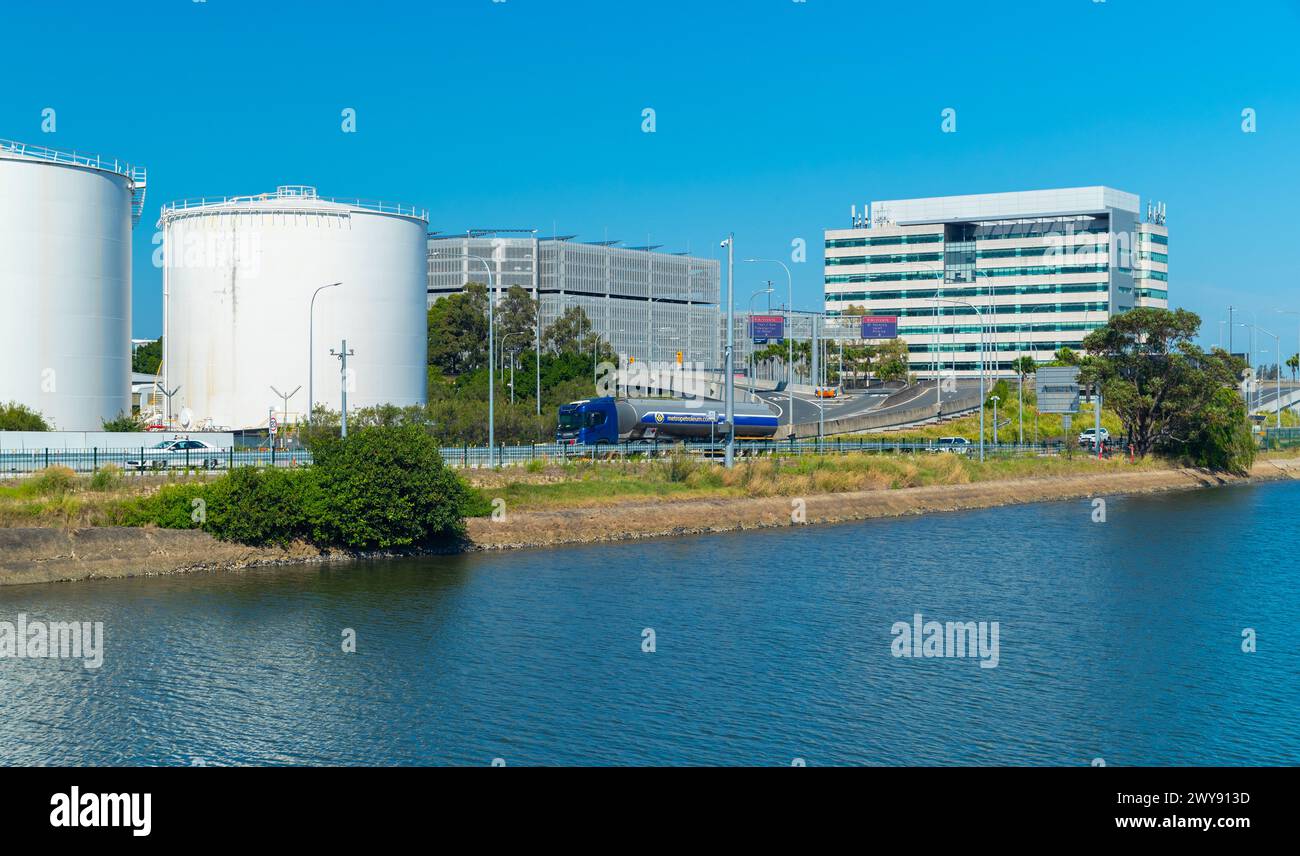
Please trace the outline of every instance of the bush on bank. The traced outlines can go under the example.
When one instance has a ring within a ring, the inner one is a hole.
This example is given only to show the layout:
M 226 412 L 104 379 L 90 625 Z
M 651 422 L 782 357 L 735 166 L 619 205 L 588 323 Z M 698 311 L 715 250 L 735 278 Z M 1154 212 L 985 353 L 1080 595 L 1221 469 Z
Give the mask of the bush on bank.
M 364 428 L 345 438 L 324 439 L 316 445 L 314 466 L 300 469 L 236 469 L 208 483 L 172 484 L 139 501 L 124 521 L 129 525 L 151 524 L 166 528 L 201 528 L 221 539 L 255 546 L 305 541 L 318 547 L 366 550 L 429 546 L 463 536 L 465 512 L 471 504 L 471 491 L 444 463 L 435 440 L 417 426 Z
M 446 466 L 435 440 L 417 426 L 390 428 L 365 428 L 344 439 L 330 438 L 314 447 L 313 481 L 315 494 L 311 502 L 311 542 L 355 549 L 380 549 L 426 545 L 464 534 L 464 509 L 470 493 L 459 477 Z

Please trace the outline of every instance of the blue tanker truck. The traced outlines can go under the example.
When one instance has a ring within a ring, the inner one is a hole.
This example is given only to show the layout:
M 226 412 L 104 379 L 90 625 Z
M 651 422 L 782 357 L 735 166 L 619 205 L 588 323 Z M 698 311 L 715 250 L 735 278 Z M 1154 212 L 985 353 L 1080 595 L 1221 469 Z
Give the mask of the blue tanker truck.
M 565 404 L 560 407 L 556 443 L 571 445 L 595 445 L 642 441 L 707 442 L 713 439 L 721 440 L 725 434 L 725 407 L 721 402 L 687 401 L 676 399 L 635 399 L 600 397 Z M 736 439 L 771 439 L 778 429 L 778 417 L 762 403 L 735 403 Z

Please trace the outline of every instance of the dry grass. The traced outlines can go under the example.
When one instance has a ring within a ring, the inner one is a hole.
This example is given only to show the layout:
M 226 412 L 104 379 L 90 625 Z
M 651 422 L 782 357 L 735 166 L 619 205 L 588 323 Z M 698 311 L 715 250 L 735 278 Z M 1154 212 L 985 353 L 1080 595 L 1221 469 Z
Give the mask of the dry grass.
M 714 462 L 700 462 L 682 456 L 668 460 L 583 464 L 551 467 L 539 472 L 505 471 L 472 475 L 470 479 L 486 496 L 504 498 L 510 508 L 521 509 L 593 508 L 657 499 L 800 496 L 1030 478 L 1057 477 L 1075 474 L 1168 468 L 1168 464 L 1152 461 L 1133 463 L 1117 459 L 1099 462 L 1081 455 L 1073 458 L 999 458 L 981 462 L 951 454 L 884 455 L 876 454 L 850 454 L 787 458 L 763 458 L 739 461 L 731 471 Z
M 126 475 L 114 467 L 103 468 L 93 476 L 79 476 L 67 467 L 54 466 L 26 478 L 0 481 L 0 527 L 88 527 L 121 525 L 125 511 L 143 497 L 155 492 L 163 485 L 186 480 L 180 477 Z

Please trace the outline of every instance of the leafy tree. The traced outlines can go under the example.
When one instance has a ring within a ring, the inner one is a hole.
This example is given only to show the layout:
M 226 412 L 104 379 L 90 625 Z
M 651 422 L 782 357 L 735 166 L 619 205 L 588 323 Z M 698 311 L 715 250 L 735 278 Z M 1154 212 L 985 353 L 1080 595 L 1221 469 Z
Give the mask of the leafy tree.
M 135 349 L 132 355 L 132 371 L 137 373 L 152 374 L 158 374 L 160 370 L 163 356 L 162 337 L 142 345 Z
M 1022 356 L 1013 361 L 1012 366 L 1016 372 L 1022 385 L 1029 374 L 1035 374 L 1038 366 L 1036 361 L 1032 357 L 1026 356 Z
M 589 346 L 593 328 L 590 320 L 581 307 L 573 306 L 565 310 L 564 314 L 546 329 L 543 335 L 542 343 L 545 350 L 553 354 L 559 354 L 567 352 L 576 353 L 582 352 L 584 342 Z
M 486 286 L 479 283 L 468 283 L 464 291 L 438 299 L 428 310 L 428 364 L 449 375 L 459 375 L 485 365 L 487 358 L 488 324 L 487 312 L 488 302 Z
M 909 351 L 906 341 L 900 338 L 892 340 L 873 346 L 872 360 L 874 373 L 879 379 L 884 381 L 907 380 L 909 371 Z
M 1080 357 L 1073 349 L 1063 346 L 1056 351 L 1054 355 L 1055 359 L 1051 363 L 1052 366 L 1076 366 L 1080 365 Z
M 532 346 L 535 341 L 538 309 L 536 303 L 525 288 L 516 285 L 509 288 L 495 310 L 495 331 L 498 342 L 511 351 L 519 351 Z
M 1083 342 L 1089 356 L 1081 361 L 1081 382 L 1100 383 L 1106 406 L 1116 412 L 1136 453 L 1143 456 L 1159 451 L 1202 459 L 1235 471 L 1245 471 L 1253 457 L 1253 445 L 1246 451 L 1238 439 L 1241 429 L 1246 429 L 1244 406 L 1237 407 L 1236 383 L 1245 362 L 1217 348 L 1207 353 L 1192 341 L 1200 329 L 1200 318 L 1190 311 L 1139 307 L 1111 317 L 1106 326 L 1091 332 Z
M 41 432 L 54 430 L 52 424 L 40 413 L 24 405 L 14 401 L 6 403 L 0 403 L 0 431 L 34 431 Z

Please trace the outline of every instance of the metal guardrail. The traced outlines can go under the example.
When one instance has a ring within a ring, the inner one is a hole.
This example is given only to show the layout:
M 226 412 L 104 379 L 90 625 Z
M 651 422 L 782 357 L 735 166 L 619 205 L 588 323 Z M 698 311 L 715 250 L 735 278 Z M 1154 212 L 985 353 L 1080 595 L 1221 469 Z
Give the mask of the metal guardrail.
M 1279 450 L 1300 447 L 1300 428 L 1265 428 L 1262 446 L 1267 450 Z
M 220 471 L 242 466 L 302 466 L 311 464 L 311 454 L 304 450 L 282 451 L 230 449 L 192 450 L 163 455 L 148 447 L 136 448 L 46 449 L 0 450 L 0 477 L 31 474 L 50 467 L 60 466 L 67 467 L 78 473 L 89 474 L 111 465 L 129 473 L 154 473 L 204 471 Z
M 46 449 L 0 450 L 0 477 L 30 475 L 50 467 L 63 466 L 85 475 L 112 465 L 129 474 L 222 471 L 241 466 L 268 467 L 293 467 L 310 466 L 313 458 L 308 450 L 216 449 L 206 452 L 194 450 L 163 457 L 147 447 L 130 449 Z M 697 459 L 721 462 L 725 456 L 725 443 L 659 443 L 651 441 L 592 446 L 550 444 L 504 445 L 492 450 L 485 446 L 445 446 L 440 449 L 446 465 L 459 469 L 481 469 L 496 466 L 523 466 L 533 462 L 552 464 L 631 461 L 661 458 L 683 452 Z M 976 443 L 958 452 L 932 443 L 920 443 L 826 438 L 822 440 L 737 442 L 734 453 L 741 460 L 765 456 L 792 457 L 862 453 L 875 454 L 913 454 L 950 453 L 974 460 L 979 455 Z M 1034 457 L 1060 454 L 1064 447 L 1059 444 L 986 444 L 985 457 Z M 1078 452 L 1087 457 L 1086 449 Z
M 371 200 L 317 196 L 312 188 L 299 188 L 283 187 L 272 193 L 236 196 L 201 197 L 178 200 L 166 203 L 162 206 L 161 216 L 164 220 L 173 215 L 230 205 L 240 206 L 246 203 L 265 203 L 280 200 L 299 200 L 349 206 L 372 212 L 409 217 L 428 221 L 428 210 L 414 206 Z M 310 206 L 286 206 L 285 211 L 311 211 Z M 259 211 L 264 209 L 250 206 L 249 210 Z
M 10 152 L 20 156 L 44 161 L 78 166 L 115 173 L 129 178 L 135 181 L 143 178 L 143 169 L 134 167 L 125 161 L 96 154 L 60 150 L 0 138 L 0 152 Z

